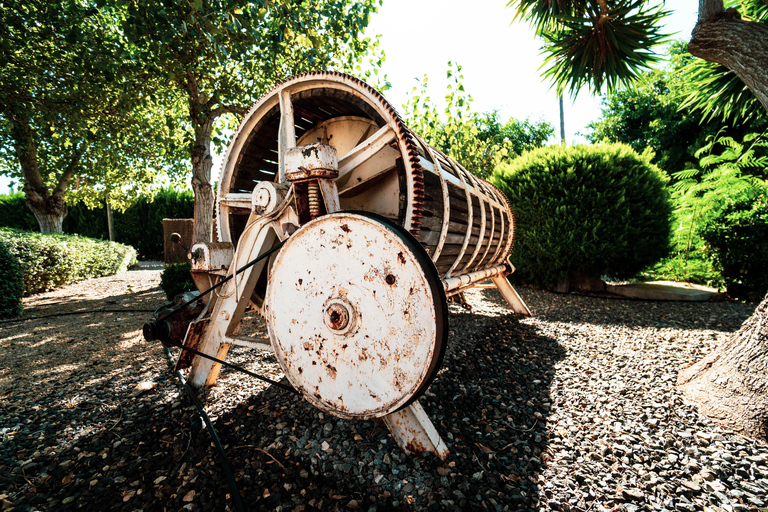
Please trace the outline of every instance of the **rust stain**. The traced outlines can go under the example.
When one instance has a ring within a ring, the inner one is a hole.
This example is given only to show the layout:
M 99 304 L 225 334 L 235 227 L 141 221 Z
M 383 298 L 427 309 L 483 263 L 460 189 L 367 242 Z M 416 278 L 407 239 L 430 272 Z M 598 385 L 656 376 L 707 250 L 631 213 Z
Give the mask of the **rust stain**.
M 343 224 L 341 227 L 342 230 L 347 233 L 351 232 L 351 230 L 348 225 L 349 224 Z
M 385 282 L 389 285 L 391 286 L 395 284 L 396 282 L 396 277 L 392 274 L 388 274 L 385 278 Z
M 405 264 L 406 262 L 406 260 L 402 251 L 398 253 L 398 260 L 400 264 Z
M 405 446 L 406 450 L 412 453 L 425 453 L 429 449 L 420 443 L 413 441 L 409 441 Z

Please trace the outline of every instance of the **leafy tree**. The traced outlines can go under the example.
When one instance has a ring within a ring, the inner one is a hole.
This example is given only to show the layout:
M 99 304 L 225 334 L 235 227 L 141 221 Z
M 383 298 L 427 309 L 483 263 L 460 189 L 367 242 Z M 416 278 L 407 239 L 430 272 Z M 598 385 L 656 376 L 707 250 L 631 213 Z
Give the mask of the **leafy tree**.
M 113 10 L 96 8 L 90 4 L 73 1 L 51 2 L 36 0 L 21 2 L 4 0 L 0 6 L 0 23 L 5 31 L 0 46 L 0 172 L 23 181 L 27 204 L 35 216 L 42 232 L 61 232 L 63 218 L 67 215 L 66 195 L 74 182 L 81 196 L 96 196 L 110 190 L 117 197 L 121 196 L 121 185 L 127 182 L 146 188 L 159 175 L 159 168 L 171 173 L 176 170 L 173 144 L 168 142 L 165 119 L 157 114 L 157 102 L 135 94 L 135 83 L 148 80 L 140 65 L 126 58 L 123 42 L 115 21 L 119 14 Z
M 704 359 L 679 373 L 678 386 L 702 413 L 717 417 L 730 428 L 764 440 L 768 437 L 768 307 L 767 295 L 743 328 Z M 594 10 L 592 0 L 577 0 L 570 2 L 543 0 L 512 0 L 511 4 L 518 5 L 518 14 L 542 28 L 566 19 L 577 18 L 586 31 L 582 36 L 583 44 L 572 38 L 574 30 L 554 32 L 553 42 L 563 49 L 574 47 L 576 51 L 571 55 L 561 51 L 555 82 L 561 91 L 567 83 L 577 87 L 586 80 L 594 86 L 606 82 L 610 89 L 627 76 L 631 67 L 652 62 L 652 56 L 638 51 L 627 57 L 625 52 L 615 54 L 627 60 L 621 73 L 608 66 L 590 64 L 604 62 L 607 48 L 613 47 L 602 32 L 610 37 L 615 32 L 604 28 L 624 21 L 627 34 L 632 34 L 630 19 L 621 15 L 621 9 L 634 6 L 643 6 L 646 2 L 616 0 L 609 9 L 606 0 L 596 0 L 600 8 L 599 16 L 590 15 Z M 698 18 L 687 49 L 691 54 L 704 60 L 719 64 L 733 72 L 754 95 L 764 109 L 768 111 L 768 27 L 765 17 L 749 18 L 741 15 L 736 5 L 744 12 L 762 12 L 766 5 L 763 0 L 746 0 L 726 6 L 722 0 L 700 0 Z M 635 48 L 647 53 L 658 40 L 646 17 L 638 26 Z M 733 89 L 720 89 L 708 101 L 712 103 L 734 102 Z M 589 45 L 589 41 L 606 43 Z
M 666 68 L 643 73 L 634 84 L 620 87 L 604 96 L 601 119 L 587 125 L 593 131 L 586 136 L 592 143 L 607 140 L 613 142 L 624 142 L 640 152 L 649 147 L 656 153 L 653 162 L 671 174 L 697 165 L 696 151 L 707 143 L 708 139 L 722 131 L 722 116 L 708 116 L 702 120 L 702 112 L 690 101 L 681 106 L 681 99 L 692 97 L 692 92 L 701 90 L 698 80 L 699 64 L 703 62 L 687 53 L 684 42 L 676 41 L 669 46 L 670 65 Z M 725 128 L 725 135 L 739 139 L 748 133 L 765 129 L 766 119 L 761 109 L 748 118 Z M 754 95 L 746 91 L 754 99 Z
M 214 122 L 226 114 L 243 115 L 247 107 L 274 84 L 294 74 L 315 69 L 330 67 L 353 70 L 368 52 L 375 50 L 377 42 L 361 36 L 376 8 L 374 0 L 282 2 L 230 0 L 193 0 L 186 2 L 172 2 L 165 0 L 130 2 L 123 28 L 134 47 L 133 58 L 150 64 L 155 76 L 169 88 L 169 94 L 183 98 L 187 112 L 186 141 L 192 167 L 192 185 L 195 195 L 195 241 L 210 241 L 214 198 L 211 184 L 212 144 L 215 140 Z
M 403 105 L 407 124 L 428 143 L 451 157 L 477 176 L 487 178 L 496 166 L 504 160 L 521 154 L 527 150 L 542 146 L 554 133 L 552 125 L 544 121 L 532 122 L 528 119 L 521 121 L 511 119 L 502 124 L 498 111 L 480 114 L 471 110 L 472 97 L 467 94 L 462 82 L 461 65 L 448 62 L 447 77 L 453 81 L 448 84 L 445 98 L 446 106 L 441 112 L 428 94 L 428 79 L 426 75 L 412 91 L 407 104 Z

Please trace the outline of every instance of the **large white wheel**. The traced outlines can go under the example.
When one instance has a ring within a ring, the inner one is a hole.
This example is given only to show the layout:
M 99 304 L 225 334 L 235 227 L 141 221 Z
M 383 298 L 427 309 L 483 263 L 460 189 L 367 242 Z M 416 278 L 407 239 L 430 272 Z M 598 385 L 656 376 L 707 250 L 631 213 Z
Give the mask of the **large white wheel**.
M 445 294 L 436 270 L 425 250 L 405 229 L 382 217 L 363 212 L 326 215 L 306 224 L 290 237 L 273 262 L 266 297 L 266 316 L 270 338 L 278 360 L 289 381 L 315 406 L 336 416 L 353 419 L 365 419 L 385 416 L 413 402 L 427 387 L 441 365 L 447 337 L 447 312 Z

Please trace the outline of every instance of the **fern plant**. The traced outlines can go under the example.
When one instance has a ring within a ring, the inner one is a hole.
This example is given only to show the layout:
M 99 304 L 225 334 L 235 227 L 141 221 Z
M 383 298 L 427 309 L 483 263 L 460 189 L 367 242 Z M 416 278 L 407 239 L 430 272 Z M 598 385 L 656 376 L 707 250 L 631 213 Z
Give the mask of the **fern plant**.
M 706 253 L 705 243 L 700 234 L 701 229 L 717 214 L 718 205 L 725 199 L 733 199 L 754 195 L 754 190 L 764 182 L 768 168 L 768 133 L 747 133 L 740 142 L 731 137 L 723 136 L 721 131 L 714 136 L 708 137 L 707 143 L 694 154 L 699 160 L 700 168 L 690 168 L 671 174 L 676 181 L 672 187 L 675 206 L 675 227 L 673 231 L 673 241 L 674 249 L 672 257 L 662 262 L 654 269 L 653 273 L 680 280 L 691 280 L 713 285 L 723 284 L 719 273 Z

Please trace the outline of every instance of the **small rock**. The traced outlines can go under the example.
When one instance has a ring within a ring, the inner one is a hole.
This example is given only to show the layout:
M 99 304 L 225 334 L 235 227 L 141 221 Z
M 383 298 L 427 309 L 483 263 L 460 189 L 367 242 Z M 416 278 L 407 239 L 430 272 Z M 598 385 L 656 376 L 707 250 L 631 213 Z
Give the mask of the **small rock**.
M 142 394 L 151 390 L 156 387 L 157 383 L 149 381 L 143 381 L 136 385 L 131 394 L 134 397 L 138 396 Z

